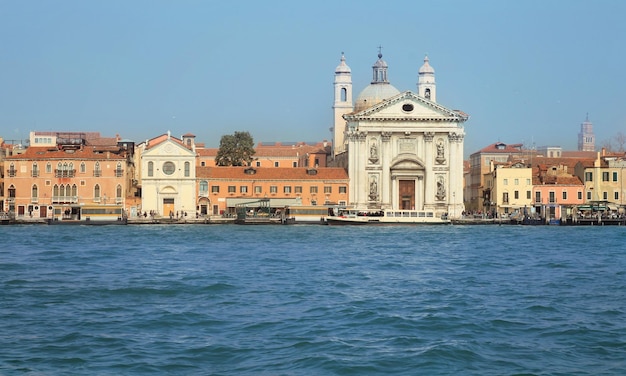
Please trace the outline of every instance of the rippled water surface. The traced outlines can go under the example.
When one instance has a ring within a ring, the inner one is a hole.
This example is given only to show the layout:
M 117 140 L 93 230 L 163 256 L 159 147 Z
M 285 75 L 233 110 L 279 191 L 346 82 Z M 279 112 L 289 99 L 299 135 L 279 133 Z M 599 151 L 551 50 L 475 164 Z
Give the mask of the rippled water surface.
M 563 375 L 626 374 L 626 227 L 549 227 L 491 226 L 373 227 L 181 225 L 177 226 L 4 226 L 0 227 L 0 374 L 36 374 L 319 375 L 435 375 L 439 374 L 508 375 L 516 374 Z

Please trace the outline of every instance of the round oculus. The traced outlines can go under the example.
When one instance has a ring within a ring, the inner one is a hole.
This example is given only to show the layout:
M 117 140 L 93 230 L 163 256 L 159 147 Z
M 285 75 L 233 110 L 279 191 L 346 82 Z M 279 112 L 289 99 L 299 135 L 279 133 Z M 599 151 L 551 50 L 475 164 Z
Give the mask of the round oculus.
M 170 161 L 168 161 L 163 164 L 162 169 L 163 173 L 167 175 L 171 175 L 175 172 L 176 168 L 174 163 Z

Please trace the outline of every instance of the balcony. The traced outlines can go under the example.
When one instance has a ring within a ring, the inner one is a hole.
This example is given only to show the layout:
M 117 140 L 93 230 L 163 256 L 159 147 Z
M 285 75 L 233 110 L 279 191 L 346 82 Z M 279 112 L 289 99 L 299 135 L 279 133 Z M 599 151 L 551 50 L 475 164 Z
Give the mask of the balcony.
M 17 170 L 13 169 L 8 169 L 7 171 L 8 177 L 15 177 L 16 175 Z
M 31 197 L 31 203 L 38 203 L 38 197 Z
M 39 177 L 39 171 L 37 170 L 32 170 L 31 173 L 31 177 Z
M 122 169 L 116 169 L 115 171 L 114 169 L 115 177 L 123 177 L 123 174 L 124 170 Z
M 96 177 L 101 177 L 102 175 L 102 171 L 100 170 L 94 170 L 93 172 L 93 176 Z
M 77 170 L 57 170 L 59 169 L 55 170 L 55 177 L 58 178 L 71 178 L 75 177 L 75 171 Z
M 65 204 L 78 203 L 78 196 L 52 196 L 52 203 L 59 204 Z

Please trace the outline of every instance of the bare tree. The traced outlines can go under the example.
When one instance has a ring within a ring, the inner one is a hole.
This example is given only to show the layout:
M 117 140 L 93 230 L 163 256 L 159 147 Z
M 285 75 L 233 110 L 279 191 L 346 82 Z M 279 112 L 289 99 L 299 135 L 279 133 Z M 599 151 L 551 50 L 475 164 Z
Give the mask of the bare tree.
M 622 132 L 621 131 L 617 133 L 615 137 L 615 142 L 617 143 L 619 152 L 624 152 L 624 146 L 626 143 L 626 135 Z

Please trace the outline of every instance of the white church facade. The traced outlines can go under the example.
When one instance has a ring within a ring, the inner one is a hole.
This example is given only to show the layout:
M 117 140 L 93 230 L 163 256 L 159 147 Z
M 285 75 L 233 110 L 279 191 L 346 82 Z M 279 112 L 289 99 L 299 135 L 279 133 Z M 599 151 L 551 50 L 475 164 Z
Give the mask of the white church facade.
M 373 67 L 373 80 L 359 95 L 353 104 L 352 97 L 351 71 L 342 55 L 340 65 L 335 69 L 334 134 L 333 143 L 337 160 L 346 160 L 350 182 L 350 205 L 357 209 L 433 210 L 437 216 L 447 214 L 452 218 L 460 217 L 463 210 L 463 162 L 464 122 L 468 120 L 468 115 L 460 111 L 449 109 L 437 103 L 434 70 L 426 57 L 418 75 L 417 92 L 407 91 L 401 92 L 390 84 L 387 77 L 388 66 L 379 52 L 378 59 Z

